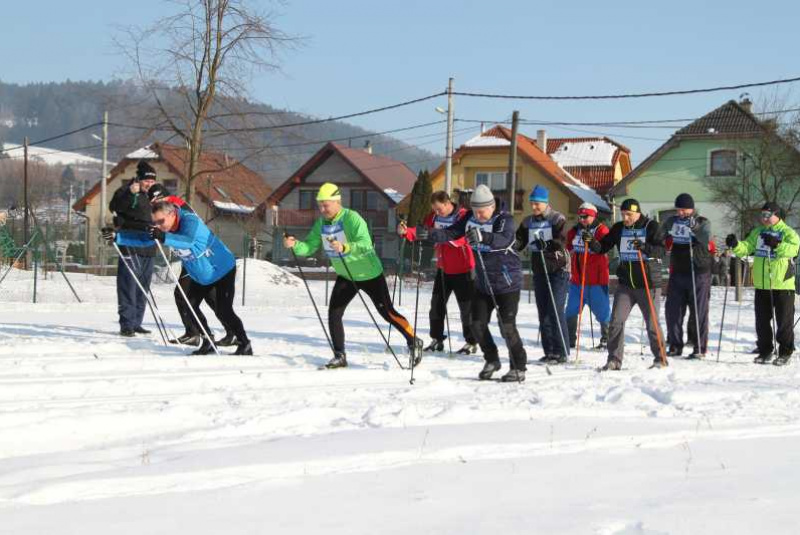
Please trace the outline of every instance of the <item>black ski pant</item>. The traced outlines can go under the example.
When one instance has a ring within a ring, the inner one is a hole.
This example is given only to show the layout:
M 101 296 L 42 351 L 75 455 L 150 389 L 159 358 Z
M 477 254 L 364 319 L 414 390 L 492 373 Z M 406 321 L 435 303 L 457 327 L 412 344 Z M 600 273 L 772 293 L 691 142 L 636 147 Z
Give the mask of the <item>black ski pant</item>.
M 223 277 L 210 285 L 202 285 L 190 279 L 187 295 L 190 305 L 197 313 L 204 329 L 210 336 L 210 331 L 205 317 L 199 313 L 199 307 L 201 302 L 210 296 L 215 304 L 214 313 L 222 325 L 229 326 L 239 343 L 245 343 L 249 341 L 241 320 L 234 311 L 233 306 L 235 294 L 236 268 L 234 267 Z
M 132 330 L 141 327 L 147 304 L 147 297 L 138 286 L 137 279 L 145 291 L 149 291 L 155 259 L 151 256 L 141 255 L 129 250 L 127 255 L 119 257 L 118 262 L 116 282 L 117 291 L 119 323 L 122 330 L 128 329 Z
M 190 336 L 201 335 L 202 331 L 196 321 L 179 288 L 176 286 L 174 293 L 175 303 L 185 330 L 185 334 Z M 182 268 L 178 283 L 188 297 L 190 287 L 192 282 L 185 269 L 186 268 Z M 211 310 L 216 312 L 216 292 L 209 292 L 205 299 L 206 304 L 211 308 Z M 205 325 L 207 321 L 205 316 L 199 307 L 195 307 L 195 312 L 200 320 Z M 232 330 L 229 325 L 223 324 L 226 332 L 226 336 L 233 334 Z
M 566 318 L 566 301 L 569 282 L 569 272 L 560 270 L 553 273 L 545 274 L 535 274 L 533 278 L 535 298 L 541 333 L 541 342 L 545 355 L 569 356 L 568 336 L 568 328 Z
M 525 371 L 527 364 L 527 355 L 516 325 L 516 317 L 518 310 L 520 295 L 519 291 L 494 295 L 497 302 L 500 330 L 509 351 L 511 368 L 516 370 Z M 489 323 L 495 307 L 491 296 L 477 290 L 472 303 L 472 312 L 473 330 L 487 362 L 499 362 L 498 349 L 489 330 Z
M 696 295 L 699 320 L 701 345 L 697 344 L 694 303 L 695 296 L 691 273 L 672 273 L 669 279 L 665 307 L 665 316 L 667 327 L 667 342 L 670 347 L 677 349 L 682 349 L 684 345 L 683 332 L 683 326 L 686 310 L 689 309 L 689 343 L 702 354 L 707 353 L 709 329 L 709 305 L 711 286 L 711 272 L 695 274 Z
M 385 277 L 382 274 L 375 278 L 363 281 L 351 281 L 340 276 L 337 277 L 332 290 L 328 313 L 329 328 L 334 349 L 337 352 L 345 352 L 345 335 L 343 323 L 343 316 L 347 307 L 359 290 L 363 291 L 371 300 L 381 317 L 392 324 L 405 338 L 408 346 L 412 348 L 415 337 L 413 328 L 406 318 L 394 309 L 389 290 Z
M 460 313 L 463 337 L 467 343 L 474 344 L 478 342 L 472 331 L 471 304 L 475 291 L 473 273 L 453 274 L 445 274 L 443 270 L 439 269 L 436 274 L 431 301 L 431 306 L 429 314 L 431 339 L 442 340 L 446 337 L 444 332 L 447 310 L 446 306 L 451 294 L 455 293 Z
M 757 343 L 758 350 L 760 355 L 770 354 L 774 351 L 772 322 L 773 318 L 773 308 L 777 327 L 775 335 L 779 348 L 779 355 L 791 355 L 794 350 L 794 332 L 793 328 L 795 307 L 794 303 L 795 295 L 794 290 L 769 290 L 755 289 L 755 312 Z

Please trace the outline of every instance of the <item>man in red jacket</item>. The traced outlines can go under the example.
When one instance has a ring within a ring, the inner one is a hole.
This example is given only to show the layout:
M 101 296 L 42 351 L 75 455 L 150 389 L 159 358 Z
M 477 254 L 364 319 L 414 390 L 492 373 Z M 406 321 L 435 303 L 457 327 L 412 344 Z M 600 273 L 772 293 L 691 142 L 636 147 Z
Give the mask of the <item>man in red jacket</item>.
M 463 334 L 466 344 L 457 353 L 462 354 L 474 354 L 477 350 L 477 340 L 471 330 L 471 303 L 474 292 L 474 274 L 475 262 L 472 250 L 468 245 L 465 238 L 435 244 L 437 258 L 437 272 L 434 285 L 429 316 L 431 342 L 425 351 L 444 351 L 446 305 L 451 293 L 455 293 L 460 312 Z M 446 229 L 465 216 L 467 212 L 465 208 L 456 206 L 445 191 L 436 191 L 431 196 L 431 211 L 422 223 L 426 228 Z M 416 228 L 409 228 L 402 220 L 397 229 L 399 235 L 410 241 L 416 240 Z
M 581 304 L 581 284 L 584 280 L 583 304 L 588 306 L 599 322 L 601 336 L 599 348 L 605 348 L 607 343 L 608 327 L 611 317 L 611 311 L 609 301 L 609 261 L 605 254 L 596 253 L 585 246 L 594 239 L 599 241 L 610 232 L 608 227 L 597 220 L 597 209 L 593 204 L 586 202 L 579 207 L 578 214 L 579 221 L 567 234 L 567 247 L 571 254 L 571 276 L 566 315 L 571 348 L 576 346 L 578 320 Z M 587 249 L 585 279 L 583 277 L 584 253 Z

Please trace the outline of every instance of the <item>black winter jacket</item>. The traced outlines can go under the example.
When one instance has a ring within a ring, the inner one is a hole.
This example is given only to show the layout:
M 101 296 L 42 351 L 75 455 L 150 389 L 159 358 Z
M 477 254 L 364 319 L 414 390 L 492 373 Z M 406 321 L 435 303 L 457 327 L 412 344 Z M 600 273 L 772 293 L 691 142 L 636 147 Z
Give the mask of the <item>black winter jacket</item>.
M 114 225 L 117 230 L 133 230 L 140 231 L 147 230 L 152 224 L 151 206 L 148 195 L 142 191 L 136 194 L 130 192 L 130 183 L 126 183 L 116 190 L 109 204 L 109 209 L 115 213 Z M 141 256 L 155 256 L 156 246 L 140 247 L 120 247 L 123 254 L 135 253 Z
M 661 227 L 660 231 L 665 238 L 669 236 L 672 241 L 670 257 L 670 263 L 673 273 L 691 273 L 691 260 L 693 255 L 695 273 L 706 273 L 711 271 L 713 266 L 713 257 L 709 250 L 709 243 L 711 232 L 710 222 L 705 217 L 697 216 L 693 221 L 671 216 L 665 220 Z
M 664 252 L 663 237 L 656 222 L 643 215 L 630 227 L 625 227 L 622 221 L 615 223 L 611 228 L 609 233 L 599 242 L 594 242 L 590 245 L 595 252 L 606 253 L 616 246 L 620 254 L 620 261 L 616 272 L 619 283 L 627 287 L 637 289 L 645 288 L 641 265 L 636 250 L 629 247 L 633 239 L 640 239 L 644 236 L 644 244 L 641 250 L 642 256 L 645 261 L 645 269 L 650 289 L 661 288 L 662 282 L 661 266 Z
M 545 273 L 545 267 L 547 274 L 569 269 L 569 254 L 565 246 L 566 239 L 565 228 L 566 219 L 563 214 L 548 207 L 544 214 L 537 216 L 530 215 L 523 219 L 516 231 L 516 247 L 520 250 L 527 248 L 531 251 L 531 267 L 534 275 L 541 275 Z M 543 232 L 546 243 L 544 251 L 544 266 L 541 253 L 532 243 L 531 236 L 538 232 Z

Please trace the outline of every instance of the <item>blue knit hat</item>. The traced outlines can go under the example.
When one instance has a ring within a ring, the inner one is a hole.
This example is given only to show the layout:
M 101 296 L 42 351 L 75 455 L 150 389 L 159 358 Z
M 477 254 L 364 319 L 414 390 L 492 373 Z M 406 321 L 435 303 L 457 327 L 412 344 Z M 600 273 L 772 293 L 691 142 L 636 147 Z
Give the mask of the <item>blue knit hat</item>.
M 540 202 L 549 203 L 549 190 L 545 187 L 541 185 L 536 185 L 533 189 L 529 196 L 529 202 Z

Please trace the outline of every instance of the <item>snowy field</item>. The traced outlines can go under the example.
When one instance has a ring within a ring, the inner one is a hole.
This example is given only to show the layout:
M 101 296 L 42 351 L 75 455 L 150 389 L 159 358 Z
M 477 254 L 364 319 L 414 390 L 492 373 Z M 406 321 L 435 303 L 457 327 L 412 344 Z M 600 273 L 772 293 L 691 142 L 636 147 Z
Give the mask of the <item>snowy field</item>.
M 667 370 L 647 370 L 653 357 L 640 354 L 640 315 L 629 320 L 624 371 L 600 375 L 593 369 L 606 361 L 602 351 L 581 350 L 581 362 L 563 367 L 530 367 L 525 384 L 476 381 L 482 357 L 427 356 L 417 371 L 414 386 L 386 352 L 361 303 L 355 299 L 346 317 L 350 369 L 318 372 L 330 353 L 301 282 L 265 263 L 248 264 L 247 307 L 236 306 L 253 341 L 255 357 L 187 357 L 185 348 L 162 346 L 157 336 L 122 339 L 117 334 L 114 278 L 71 276 L 84 304 L 76 304 L 59 276 L 39 283 L 39 304 L 31 304 L 31 273 L 13 272 L 0 289 L 4 313 L 0 325 L 0 534 L 44 534 L 382 534 L 561 533 L 590 534 L 797 533 L 800 472 L 800 374 L 797 367 L 755 366 L 747 353 L 754 345 L 752 293 L 745 294 L 737 355 L 733 350 L 737 304 L 729 302 L 721 357 L 698 363 L 675 359 Z M 538 357 L 536 312 L 524 293 L 519 322 L 531 362 Z M 170 285 L 157 284 L 155 294 L 171 328 L 180 333 Z M 715 354 L 722 310 L 722 291 L 713 289 L 711 346 Z M 429 288 L 423 288 L 419 323 L 426 340 Z M 401 310 L 413 315 L 413 284 L 407 285 Z M 588 349 L 590 338 L 587 314 L 581 341 Z M 312 290 L 321 301 L 325 283 L 313 282 Z M 459 325 L 453 306 L 451 328 Z

